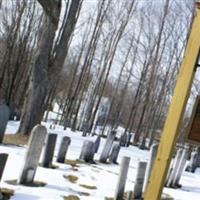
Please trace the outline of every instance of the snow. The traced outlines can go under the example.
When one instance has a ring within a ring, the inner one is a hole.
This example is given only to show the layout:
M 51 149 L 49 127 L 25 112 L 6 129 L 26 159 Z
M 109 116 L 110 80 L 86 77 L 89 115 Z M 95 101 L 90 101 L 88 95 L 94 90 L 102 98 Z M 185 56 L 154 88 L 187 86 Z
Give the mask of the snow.
M 10 185 L 4 181 L 18 179 L 23 163 L 25 154 L 27 147 L 17 147 L 13 145 L 0 145 L 0 152 L 9 154 L 8 162 L 7 162 L 0 186 L 15 190 L 15 194 L 10 200 L 63 200 L 63 196 L 74 195 L 78 196 L 82 200 L 103 200 L 107 197 L 114 197 L 119 171 L 119 165 L 109 164 L 102 164 L 97 162 L 97 164 L 86 164 L 82 163 L 77 166 L 78 171 L 74 171 L 70 165 L 56 163 L 54 158 L 54 164 L 60 168 L 54 169 L 49 169 L 38 167 L 35 180 L 47 183 L 46 187 L 28 187 L 20 185 Z M 200 200 L 200 169 L 194 174 L 186 172 L 185 171 L 181 179 L 182 188 L 178 189 L 173 189 L 165 188 L 163 192 L 170 195 L 177 200 Z M 47 128 L 49 133 L 57 133 L 58 137 L 56 146 L 55 155 L 57 155 L 58 148 L 60 144 L 62 137 L 66 135 L 71 137 L 71 144 L 68 150 L 66 159 L 76 159 L 79 157 L 81 148 L 83 141 L 87 139 L 91 140 L 95 140 L 96 137 L 82 137 L 80 132 L 72 132 L 68 128 L 65 132 L 61 126 L 56 126 L 56 130 L 49 130 L 49 124 L 44 124 Z M 136 176 L 138 162 L 141 160 L 148 161 L 150 155 L 149 151 L 142 151 L 135 147 L 131 146 L 128 148 L 121 148 L 118 161 L 120 161 L 123 156 L 130 156 L 131 158 L 126 186 L 126 190 L 133 190 Z M 7 134 L 15 134 L 20 122 L 10 121 L 8 124 L 6 131 Z M 72 183 L 63 177 L 63 175 L 73 175 L 78 177 L 78 181 L 76 183 Z M 99 157 L 105 142 L 102 138 L 100 149 L 95 157 L 97 161 Z M 80 186 L 80 184 L 88 185 L 97 187 L 97 189 L 87 189 Z M 89 193 L 89 196 L 86 196 L 82 193 Z

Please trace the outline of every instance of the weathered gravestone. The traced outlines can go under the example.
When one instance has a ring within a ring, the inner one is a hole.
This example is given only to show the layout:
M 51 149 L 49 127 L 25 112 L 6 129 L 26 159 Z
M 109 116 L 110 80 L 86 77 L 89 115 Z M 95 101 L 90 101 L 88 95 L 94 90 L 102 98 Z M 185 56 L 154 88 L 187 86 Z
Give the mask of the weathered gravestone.
M 59 149 L 57 157 L 57 160 L 56 161 L 60 163 L 64 163 L 67 151 L 69 146 L 71 142 L 71 141 L 70 137 L 66 136 L 65 135 L 62 139 Z
M 171 168 L 169 173 L 170 173 L 167 180 L 166 181 L 166 186 L 168 187 L 172 187 L 172 182 L 174 178 L 180 162 L 182 156 L 183 150 L 184 149 L 178 149 L 178 150 L 174 159 L 173 163 L 172 168 Z
M 0 143 L 2 143 L 6 128 L 7 124 L 9 119 L 10 113 L 8 106 L 4 104 L 1 104 L 0 107 Z
M 196 152 L 192 152 L 191 156 L 190 161 L 186 169 L 186 171 L 193 173 L 194 173 L 196 169 L 198 166 L 198 153 Z
M 42 162 L 41 164 L 43 167 L 50 168 L 52 167 L 52 163 L 55 147 L 57 138 L 57 134 L 49 133 L 51 134 L 48 134 L 47 140 L 44 151 Z
M 145 176 L 144 185 L 144 191 L 146 188 L 147 184 L 149 180 L 150 174 L 152 170 L 153 164 L 155 160 L 158 148 L 159 145 L 157 144 L 155 144 L 151 146 L 150 155 L 150 160 L 149 160 Z
M 24 164 L 20 175 L 18 181 L 19 184 L 24 184 L 24 185 L 28 184 L 32 184 L 33 182 L 36 171 L 40 157 L 41 153 L 44 143 L 47 132 L 46 128 L 44 126 L 38 125 L 34 127 L 31 133 L 30 140 L 29 138 L 28 149 L 25 158 Z
M 8 156 L 9 155 L 5 153 L 1 153 L 0 156 L 0 182 L 1 180 L 4 170 Z
M 121 135 L 119 145 L 123 147 L 125 147 L 127 142 L 127 134 L 125 133 Z
M 79 158 L 80 160 L 84 160 L 86 162 L 93 163 L 94 161 L 93 162 L 94 154 L 94 143 L 91 141 L 85 140 L 87 141 L 84 141 L 81 151 L 80 157 Z
M 95 141 L 94 144 L 94 153 L 97 153 L 100 145 L 101 138 L 102 137 L 98 136 Z
M 178 166 L 175 175 L 174 173 L 174 177 L 172 181 L 172 187 L 180 187 L 181 185 L 179 184 L 181 176 L 185 168 L 188 155 L 188 150 L 186 149 L 184 149 L 182 153 L 182 155 Z
M 103 150 L 100 156 L 100 160 L 99 161 L 103 163 L 106 163 L 109 156 L 110 151 L 112 147 L 112 145 L 114 141 L 116 135 L 116 131 L 112 130 L 108 136 L 106 140 L 106 142 L 104 146 Z
M 109 160 L 111 163 L 118 164 L 117 161 L 117 160 L 119 153 L 120 149 L 120 145 L 118 144 L 114 144 L 113 149 L 112 147 L 111 153 L 109 157 Z
M 115 198 L 113 199 L 118 200 L 122 200 L 124 195 L 124 191 L 127 177 L 130 160 L 130 157 L 123 157 L 120 165 L 120 172 L 118 180 L 115 194 Z
M 146 169 L 147 163 L 145 162 L 139 162 L 138 170 L 137 173 L 136 180 L 134 188 L 134 199 L 140 199 L 142 198 L 142 194 L 144 182 Z
M 132 134 L 130 133 L 129 132 L 127 136 L 126 147 L 130 147 L 129 146 L 131 142 Z

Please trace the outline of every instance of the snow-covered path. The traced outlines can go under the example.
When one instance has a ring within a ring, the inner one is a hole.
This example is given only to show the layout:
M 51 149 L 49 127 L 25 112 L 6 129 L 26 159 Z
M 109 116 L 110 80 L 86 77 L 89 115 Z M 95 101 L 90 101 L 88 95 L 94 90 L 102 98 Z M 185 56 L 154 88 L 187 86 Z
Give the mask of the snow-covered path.
M 47 183 L 46 187 L 27 187 L 19 185 L 11 185 L 4 182 L 7 180 L 13 180 L 18 178 L 24 159 L 24 155 L 26 151 L 26 147 L 18 147 L 6 145 L 0 145 L 0 153 L 9 153 L 9 156 L 4 175 L 0 187 L 10 188 L 15 190 L 15 195 L 10 199 L 13 200 L 63 200 L 63 196 L 74 195 L 78 196 L 82 200 L 103 200 L 107 197 L 113 197 L 115 192 L 119 169 L 119 165 L 97 163 L 96 165 L 84 164 L 78 163 L 76 167 L 72 168 L 70 165 L 54 163 L 56 165 L 60 167 L 56 169 L 49 169 L 38 167 L 35 180 Z M 169 194 L 177 200 L 200 200 L 200 169 L 194 174 L 186 172 L 185 171 L 181 179 L 182 189 L 171 189 L 165 188 L 163 193 Z M 138 162 L 140 160 L 148 161 L 149 155 L 149 151 L 144 151 L 132 146 L 128 148 L 124 148 L 120 149 L 119 162 L 123 156 L 131 156 L 131 161 L 128 176 L 128 180 L 126 186 L 126 190 L 132 190 L 134 186 L 134 182 L 136 174 Z M 72 141 L 67 154 L 67 159 L 74 160 L 79 157 L 80 152 L 83 141 L 87 139 L 94 141 L 95 137 L 91 137 L 83 138 L 80 132 L 71 132 L 70 130 L 64 131 L 60 127 L 56 127 L 56 130 L 47 130 L 50 132 L 57 133 L 58 136 L 55 155 L 57 155 L 57 151 L 60 144 L 61 138 L 65 135 L 70 136 Z M 19 123 L 10 121 L 7 127 L 6 133 L 15 133 L 15 132 Z M 69 175 L 78 177 L 77 183 L 72 183 L 63 177 L 63 175 Z M 88 189 L 81 186 L 82 185 L 95 186 L 97 189 Z M 102 139 L 100 148 L 98 152 L 101 152 L 103 146 L 105 141 L 106 140 Z M 99 153 L 95 157 L 96 161 L 99 157 Z M 47 128 L 50 125 L 46 124 Z

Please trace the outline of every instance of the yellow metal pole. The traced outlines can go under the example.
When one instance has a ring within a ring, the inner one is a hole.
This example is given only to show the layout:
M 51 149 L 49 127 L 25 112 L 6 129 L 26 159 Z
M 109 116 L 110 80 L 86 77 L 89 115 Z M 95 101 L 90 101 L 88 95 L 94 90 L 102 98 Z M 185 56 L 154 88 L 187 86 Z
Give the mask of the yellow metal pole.
M 162 191 L 169 166 L 176 141 L 180 125 L 187 101 L 193 79 L 195 72 L 196 66 L 196 62 L 199 54 L 200 44 L 200 8 L 197 8 L 193 23 L 190 32 L 185 52 L 181 66 L 173 96 L 167 117 L 163 131 L 159 146 L 157 155 L 154 164 L 150 178 L 148 183 L 146 191 L 144 195 L 144 200 L 160 200 Z

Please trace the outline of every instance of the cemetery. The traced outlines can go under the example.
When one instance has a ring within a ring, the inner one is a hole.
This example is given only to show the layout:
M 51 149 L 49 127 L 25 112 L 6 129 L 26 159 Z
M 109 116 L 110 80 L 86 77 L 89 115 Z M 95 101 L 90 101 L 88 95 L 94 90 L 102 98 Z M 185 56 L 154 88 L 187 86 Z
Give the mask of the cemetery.
M 200 41 L 200 0 L 64 0 L 0 0 L 0 139 L 0 200 L 200 200 Z
M 57 125 L 54 129 L 50 129 L 50 124 L 44 124 L 44 126 L 36 126 L 33 130 L 27 144 L 17 145 L 2 143 L 0 146 L 1 155 L 0 153 L 0 172 L 1 183 L 0 187 L 13 192 L 9 199 L 21 200 L 30 199 L 89 199 L 131 199 L 142 199 L 144 189 L 147 183 L 149 175 L 158 147 L 156 144 L 152 146 L 151 151 L 144 150 L 140 150 L 132 145 L 128 147 L 120 147 L 120 139 L 115 138 L 116 132 L 111 132 L 106 139 L 95 136 L 82 137 L 82 132 L 76 132 L 76 134 L 69 129 L 64 132 L 62 127 Z M 189 199 L 191 195 L 197 200 L 199 196 L 197 188 L 195 185 L 199 184 L 200 176 L 200 172 L 199 168 L 200 164 L 195 152 L 191 153 L 191 157 L 188 161 L 188 154 L 187 147 L 182 147 L 178 149 L 173 162 L 168 173 L 162 198 L 166 200 L 181 199 L 185 200 Z M 5 133 L 5 137 L 8 133 L 13 135 L 19 123 L 15 121 L 9 121 Z

